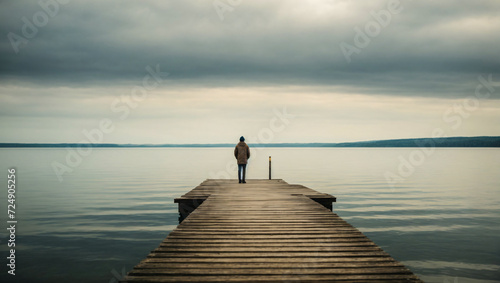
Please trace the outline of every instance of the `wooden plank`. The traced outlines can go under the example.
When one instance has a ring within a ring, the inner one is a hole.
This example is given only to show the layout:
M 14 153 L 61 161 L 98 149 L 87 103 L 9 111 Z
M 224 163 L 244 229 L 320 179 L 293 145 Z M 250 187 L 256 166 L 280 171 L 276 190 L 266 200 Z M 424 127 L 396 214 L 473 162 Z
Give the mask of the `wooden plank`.
M 222 247 L 224 246 L 214 247 L 193 247 L 195 248 L 187 247 L 168 247 L 162 246 L 152 251 L 156 253 L 179 252 L 215 252 L 219 253 L 234 252 L 242 253 L 249 252 L 283 253 L 294 252 L 335 252 L 358 251 L 382 251 L 378 246 L 373 245 L 371 246 L 354 246 L 356 247 L 348 246 L 327 246 L 313 247 L 309 246 L 303 247 L 290 246 L 280 247 L 236 247 L 230 246 Z
M 188 243 L 236 243 L 249 245 L 253 244 L 274 243 L 290 244 L 305 243 L 303 244 L 312 243 L 320 243 L 324 244 L 331 243 L 359 242 L 364 242 L 368 241 L 371 242 L 367 237 L 363 235 L 359 235 L 359 237 L 352 237 L 318 238 L 316 237 L 307 239 L 299 238 L 295 238 L 293 239 L 284 237 L 284 238 L 273 239 L 263 238 L 258 239 L 254 238 L 244 239 L 232 239 L 228 238 L 216 239 L 212 238 L 200 239 L 192 239 L 168 237 L 161 243 L 171 243 L 175 244 Z
M 309 248 L 320 247 L 349 247 L 372 246 L 376 245 L 372 242 L 368 241 L 354 242 L 335 242 L 331 243 L 317 242 L 306 243 L 298 242 L 292 244 L 294 245 L 285 245 L 281 242 L 250 243 L 242 242 L 238 243 L 233 242 L 219 243 L 208 242 L 203 243 L 193 242 L 171 242 L 162 242 L 159 247 L 247 247 L 251 248 L 256 247 L 262 248 L 277 247 L 291 246 L 296 247 L 305 247 Z
M 129 273 L 132 276 L 152 276 L 175 275 L 256 275 L 280 275 L 292 272 L 297 273 L 298 271 L 302 275 L 356 275 L 367 274 L 371 275 L 376 274 L 411 274 L 411 271 L 403 266 L 397 266 L 393 267 L 365 267 L 361 268 L 357 267 L 351 268 L 311 268 L 307 267 L 302 270 L 298 270 L 286 268 L 229 268 L 231 269 L 223 268 L 171 268 L 167 269 L 161 268 L 135 269 Z
M 199 269 L 206 268 L 215 269 L 222 268 L 226 269 L 261 268 L 279 268 L 283 269 L 290 268 L 335 268 L 363 268 L 386 267 L 400 267 L 404 266 L 400 263 L 392 261 L 384 261 L 376 262 L 371 261 L 367 262 L 314 262 L 306 263 L 286 262 L 282 263 L 270 262 L 249 262 L 243 263 L 239 262 L 215 263 L 199 263 L 173 262 L 168 263 L 163 262 L 155 263 L 147 262 L 141 263 L 134 267 L 136 269 L 166 269 L 189 268 L 195 268 Z
M 126 278 L 127 282 L 145 283 L 168 282 L 331 282 L 335 281 L 352 282 L 364 282 L 368 281 L 373 282 L 390 282 L 394 283 L 399 282 L 422 282 L 415 275 L 409 274 L 374 274 L 352 275 L 305 275 L 295 274 L 292 269 L 285 274 L 281 275 L 256 275 L 252 276 L 246 275 L 232 275 L 222 276 L 218 275 L 214 276 L 127 276 Z
M 298 252 L 276 253 L 238 252 L 226 252 L 222 253 L 214 252 L 188 252 L 166 253 L 151 253 L 146 257 L 153 258 L 162 258 L 166 257 L 175 258 L 233 258 L 274 258 L 321 258 L 350 257 L 389 257 L 389 255 L 383 251 L 370 251 L 366 252 L 360 251 L 355 251 L 353 252 Z
M 340 232 L 336 234 L 333 233 L 329 234 L 313 233 L 315 234 L 282 234 L 278 235 L 262 234 L 258 235 L 252 234 L 243 235 L 237 234 L 231 234 L 223 235 L 225 234 L 215 235 L 204 235 L 200 234 L 180 233 L 172 234 L 172 233 L 168 236 L 169 238 L 188 239 L 250 239 L 276 239 L 274 240 L 283 239 L 323 239 L 346 238 L 366 238 L 361 232 L 355 233 L 342 233 Z
M 167 262 L 184 263 L 208 263 L 206 262 L 215 263 L 269 263 L 292 263 L 297 265 L 319 263 L 336 263 L 343 262 L 341 263 L 364 262 L 395 262 L 390 256 L 382 257 L 376 256 L 378 257 L 345 257 L 317 258 L 311 257 L 289 258 L 235 258 L 222 257 L 218 258 L 180 258 L 158 257 L 146 258 L 141 262 L 148 263 L 163 263 Z

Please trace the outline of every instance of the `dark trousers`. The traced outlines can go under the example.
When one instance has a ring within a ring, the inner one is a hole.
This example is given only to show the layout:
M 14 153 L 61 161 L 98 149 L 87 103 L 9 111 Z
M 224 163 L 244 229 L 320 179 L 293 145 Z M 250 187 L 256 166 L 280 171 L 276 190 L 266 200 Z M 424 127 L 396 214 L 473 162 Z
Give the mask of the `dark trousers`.
M 238 179 L 240 182 L 245 181 L 246 168 L 246 164 L 238 164 Z

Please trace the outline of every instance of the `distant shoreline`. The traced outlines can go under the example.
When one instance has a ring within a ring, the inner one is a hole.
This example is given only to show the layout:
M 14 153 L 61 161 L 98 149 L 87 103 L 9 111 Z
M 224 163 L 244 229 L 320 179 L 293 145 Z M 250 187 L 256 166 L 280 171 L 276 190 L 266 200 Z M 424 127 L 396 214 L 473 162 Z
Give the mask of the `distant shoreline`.
M 286 147 L 299 148 L 350 147 L 356 148 L 379 147 L 384 147 L 388 148 L 395 147 L 500 147 L 500 136 L 480 136 L 476 137 L 457 137 L 435 138 L 401 139 L 384 140 L 336 143 L 248 143 L 252 147 Z M 85 143 L 0 143 L 0 148 L 56 148 L 79 147 L 110 148 L 211 148 L 234 147 L 235 144 L 224 143 L 210 144 L 123 144 L 101 143 L 97 144 Z

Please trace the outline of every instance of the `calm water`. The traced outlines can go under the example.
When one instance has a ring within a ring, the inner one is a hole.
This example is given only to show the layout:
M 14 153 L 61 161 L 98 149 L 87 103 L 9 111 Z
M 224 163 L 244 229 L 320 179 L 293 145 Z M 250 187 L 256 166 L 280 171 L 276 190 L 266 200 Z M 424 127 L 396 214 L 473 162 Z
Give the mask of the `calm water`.
M 147 255 L 177 224 L 177 208 L 173 200 L 208 178 L 222 178 L 230 174 L 234 179 L 236 175 L 231 148 L 183 148 L 179 149 L 94 149 L 72 173 L 64 174 L 64 182 L 59 182 L 51 166 L 52 161 L 65 162 L 66 149 L 0 149 L 1 187 L 0 220 L 6 228 L 7 169 L 13 166 L 17 168 L 17 216 L 16 277 L 6 275 L 7 235 L 5 228 L 0 229 L 2 260 L 1 282 L 113 282 Z M 273 177 L 304 185 L 337 196 L 334 211 L 358 228 L 394 257 L 405 264 L 427 282 L 500 282 L 500 180 L 500 149 L 438 149 L 415 168 L 414 172 L 394 186 L 389 186 L 384 176 L 387 171 L 397 173 L 400 157 L 407 158 L 417 149 L 323 149 L 261 148 L 254 150 L 248 169 L 248 178 L 267 178 L 268 155 L 273 156 Z

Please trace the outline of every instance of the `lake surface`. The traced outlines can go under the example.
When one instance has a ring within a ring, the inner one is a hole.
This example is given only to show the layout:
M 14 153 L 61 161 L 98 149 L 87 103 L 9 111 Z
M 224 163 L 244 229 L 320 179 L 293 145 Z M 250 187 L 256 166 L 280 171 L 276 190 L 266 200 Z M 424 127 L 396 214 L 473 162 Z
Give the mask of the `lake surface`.
M 67 149 L 0 149 L 0 187 L 0 219 L 3 227 L 0 231 L 2 266 L 1 282 L 115 282 L 157 246 L 178 223 L 177 205 L 172 200 L 190 190 L 207 178 L 237 177 L 232 148 L 149 148 L 111 149 L 99 148 L 92 151 L 73 172 L 64 174 L 62 183 L 58 180 L 51 164 L 55 162 L 65 163 Z M 456 149 L 439 148 L 427 155 L 415 148 L 254 148 L 248 167 L 247 178 L 268 178 L 268 155 L 272 156 L 273 178 L 278 178 L 337 196 L 335 212 L 360 230 L 396 259 L 402 262 L 427 282 L 500 282 L 500 179 L 500 149 Z M 16 277 L 8 275 L 6 266 L 7 246 L 7 168 L 17 168 L 16 216 L 18 221 L 16 233 Z M 390 185 L 386 179 L 387 171 L 397 177 L 397 183 Z

